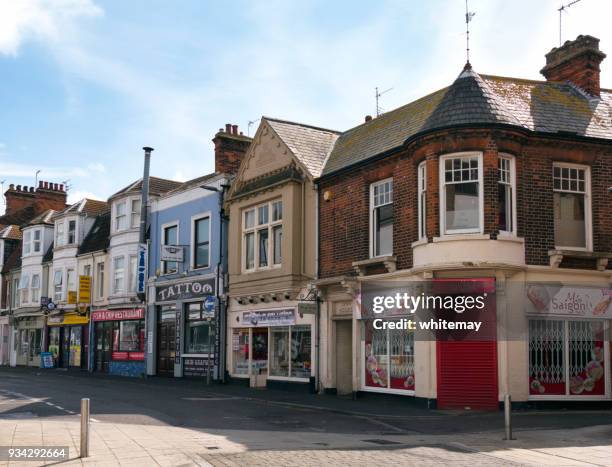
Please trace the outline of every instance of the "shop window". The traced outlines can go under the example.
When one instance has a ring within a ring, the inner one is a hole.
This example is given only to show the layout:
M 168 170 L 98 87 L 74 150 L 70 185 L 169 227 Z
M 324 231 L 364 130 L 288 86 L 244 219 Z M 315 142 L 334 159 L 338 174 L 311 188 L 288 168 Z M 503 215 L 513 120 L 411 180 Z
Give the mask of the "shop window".
M 48 351 L 52 354 L 54 362 L 57 366 L 58 361 L 60 346 L 60 327 L 49 327 L 49 338 Z
M 115 351 L 128 352 L 140 352 L 144 351 L 144 320 L 130 320 L 126 321 L 119 321 L 119 327 L 115 331 L 113 350 Z
M 213 351 L 212 347 L 214 343 L 213 338 L 214 334 L 213 329 L 213 323 L 214 313 L 209 313 L 204 310 L 202 301 L 197 303 L 191 303 L 187 305 L 185 343 L 185 353 L 192 354 L 207 354 Z
M 498 227 L 500 231 L 512 234 L 516 234 L 515 218 L 516 220 L 515 205 L 515 188 L 516 184 L 515 179 L 515 166 L 513 157 L 505 155 L 500 155 L 498 159 L 498 171 L 499 175 L 498 182 Z
M 61 301 L 62 299 L 62 295 L 63 289 L 62 285 L 63 279 L 63 274 L 62 270 L 55 270 L 54 273 L 53 286 L 54 284 L 54 300 L 56 303 Z
M 96 289 L 97 293 L 97 298 L 99 299 L 103 299 L 104 297 L 104 269 L 105 267 L 104 262 L 101 262 L 97 264 L 97 273 L 96 271 L 97 277 L 96 279 L 97 285 Z
M 20 301 L 23 305 L 24 304 L 29 302 L 29 287 L 30 277 L 29 275 L 25 273 L 21 275 L 19 283 L 20 297 Z
M 38 303 L 38 302 L 40 298 L 40 275 L 38 274 L 34 274 L 32 275 L 31 286 L 31 299 L 32 303 Z
M 370 214 L 371 234 L 371 255 L 375 257 L 389 255 L 393 254 L 393 183 L 391 179 L 387 179 L 370 185 L 370 202 L 371 210 Z
M 115 294 L 124 293 L 124 281 L 125 263 L 125 259 L 122 255 L 113 259 L 113 293 Z
M 205 217 L 200 219 L 196 219 L 194 222 L 194 235 L 195 239 L 194 244 L 193 259 L 194 257 L 193 265 L 194 269 L 210 267 L 210 261 L 209 257 L 210 251 L 210 217 Z
M 252 341 L 251 368 L 251 374 L 266 374 L 268 370 L 268 328 L 253 328 L 251 337 Z
M 419 239 L 423 239 L 427 237 L 426 228 L 426 223 L 427 213 L 426 209 L 427 191 L 427 178 L 426 161 L 419 163 L 418 170 L 418 225 Z
M 131 228 L 138 228 L 140 227 L 141 205 L 141 200 L 139 199 L 135 199 L 131 200 Z
M 249 270 L 266 269 L 272 266 L 279 266 L 282 262 L 282 220 L 283 212 L 282 201 L 274 201 L 244 211 L 243 218 L 243 264 L 245 270 Z
M 365 369 L 364 384 L 365 388 L 371 388 L 413 391 L 415 387 L 414 366 L 414 335 L 411 331 L 401 330 L 377 329 L 373 328 L 373 321 L 369 320 L 364 324 L 365 330 L 365 360 L 364 365 Z
M 440 158 L 441 182 L 441 216 L 442 232 L 446 234 L 477 233 L 482 231 L 483 218 L 482 199 L 483 194 L 482 185 L 482 172 L 481 153 L 457 156 L 444 156 Z
M 67 244 L 72 245 L 76 243 L 76 221 L 71 219 L 68 223 L 68 231 Z
M 290 376 L 300 378 L 309 378 L 311 374 L 311 335 L 310 326 L 291 326 L 291 357 Z
M 127 227 L 126 203 L 126 201 L 123 201 L 115 204 L 115 231 L 121 231 L 126 229 Z
M 174 224 L 169 226 L 163 227 L 163 239 L 164 245 L 178 245 L 178 225 Z M 164 274 L 170 274 L 178 272 L 178 262 L 174 261 L 164 261 L 163 264 L 162 270 Z
M 233 373 L 237 375 L 248 375 L 249 349 L 249 329 L 245 328 L 241 329 L 236 328 L 232 332 L 232 351 Z
M 595 320 L 584 321 L 531 319 L 529 323 L 529 395 L 536 396 L 559 395 L 564 396 L 601 396 L 605 395 L 605 369 L 607 364 L 604 351 L 605 333 L 604 322 Z
M 274 327 L 270 329 L 271 342 L 270 349 L 270 376 L 280 376 L 289 377 L 289 360 L 290 346 L 289 335 L 290 337 L 289 327 Z
M 553 196 L 555 244 L 557 248 L 568 248 L 591 249 L 590 220 L 590 175 L 588 167 L 569 164 L 554 163 L 553 168 Z

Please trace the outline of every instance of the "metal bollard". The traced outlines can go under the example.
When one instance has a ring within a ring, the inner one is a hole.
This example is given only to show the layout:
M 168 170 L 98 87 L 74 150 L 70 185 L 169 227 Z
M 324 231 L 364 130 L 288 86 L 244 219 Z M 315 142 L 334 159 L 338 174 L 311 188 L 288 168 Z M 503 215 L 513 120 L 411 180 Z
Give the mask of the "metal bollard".
M 82 458 L 89 457 L 89 434 L 90 412 L 90 398 L 81 398 L 81 421 L 80 444 L 80 457 Z
M 511 396 L 507 393 L 504 398 L 504 405 L 505 427 L 505 436 L 504 440 L 513 440 L 516 439 L 512 437 L 511 411 Z

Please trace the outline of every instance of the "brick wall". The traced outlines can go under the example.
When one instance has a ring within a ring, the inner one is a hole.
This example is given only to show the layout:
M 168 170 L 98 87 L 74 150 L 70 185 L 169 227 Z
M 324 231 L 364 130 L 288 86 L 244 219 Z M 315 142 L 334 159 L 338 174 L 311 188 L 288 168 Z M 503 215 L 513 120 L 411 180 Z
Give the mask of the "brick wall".
M 456 130 L 431 136 L 413 143 L 404 150 L 386 158 L 321 179 L 319 183 L 320 249 L 319 275 L 323 278 L 353 273 L 352 262 L 369 258 L 369 187 L 371 183 L 392 176 L 394 181 L 394 253 L 397 257 L 398 270 L 412 267 L 412 244 L 418 237 L 417 181 L 416 168 L 421 161 L 427 160 L 427 236 L 429 241 L 440 234 L 438 156 L 463 151 L 483 151 L 484 213 L 484 231 L 496 239 L 498 232 L 498 153 L 514 154 L 517 174 L 517 224 L 518 235 L 525 238 L 526 263 L 536 265 L 549 265 L 548 251 L 554 248 L 554 234 L 552 168 L 553 161 L 578 163 L 591 166 L 592 195 L 593 242 L 595 251 L 612 251 L 612 195 L 606 189 L 612 185 L 612 145 L 605 145 L 527 137 L 520 133 L 510 131 Z M 326 190 L 332 195 L 329 201 L 323 200 Z

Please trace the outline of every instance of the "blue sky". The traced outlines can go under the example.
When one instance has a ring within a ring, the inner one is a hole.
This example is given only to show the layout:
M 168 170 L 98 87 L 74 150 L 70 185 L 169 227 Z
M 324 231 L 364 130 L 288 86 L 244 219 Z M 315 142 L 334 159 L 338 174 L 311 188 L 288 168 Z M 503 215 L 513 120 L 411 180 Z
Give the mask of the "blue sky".
M 33 185 L 36 169 L 41 169 L 40 179 L 58 182 L 70 180 L 70 202 L 86 196 L 104 199 L 142 174 L 142 145 L 153 145 L 152 175 L 184 180 L 214 171 L 212 136 L 225 122 L 237 123 L 246 134 L 248 121 L 267 115 L 342 130 L 363 122 L 364 115 L 375 113 L 374 88 L 394 88 L 382 97 L 381 106 L 388 111 L 454 81 L 465 61 L 464 0 L 311 1 L 99 0 L 0 0 L 0 179 L 8 183 Z M 558 0 L 470 0 L 470 10 L 477 12 L 471 24 L 472 63 L 477 72 L 539 79 L 545 53 L 558 44 Z M 564 15 L 564 40 L 588 33 L 600 38 L 602 51 L 612 54 L 611 2 L 607 0 L 581 0 Z M 602 63 L 602 86 L 612 88 L 612 56 Z

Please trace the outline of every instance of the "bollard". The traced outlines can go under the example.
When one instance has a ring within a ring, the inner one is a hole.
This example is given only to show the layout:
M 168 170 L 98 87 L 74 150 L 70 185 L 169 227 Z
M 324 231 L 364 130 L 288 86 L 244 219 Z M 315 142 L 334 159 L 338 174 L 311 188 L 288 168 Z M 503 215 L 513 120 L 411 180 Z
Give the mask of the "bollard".
M 507 393 L 504 398 L 504 405 L 505 427 L 505 436 L 504 440 L 513 440 L 516 439 L 512 437 L 511 413 L 511 396 Z
M 90 398 L 81 398 L 81 421 L 80 444 L 80 457 L 84 458 L 89 456 L 89 434 L 90 412 Z

